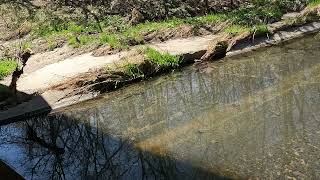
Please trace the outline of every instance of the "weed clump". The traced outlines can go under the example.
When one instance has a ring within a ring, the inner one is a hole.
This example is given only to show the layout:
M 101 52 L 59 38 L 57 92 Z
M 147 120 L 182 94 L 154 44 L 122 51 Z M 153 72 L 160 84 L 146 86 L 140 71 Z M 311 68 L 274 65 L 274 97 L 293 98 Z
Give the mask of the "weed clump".
M 103 33 L 105 34 L 101 34 L 99 40 L 100 45 L 107 44 L 112 48 L 117 49 L 123 49 L 124 45 L 125 46 L 120 37 L 115 34 L 107 34 Z
M 137 64 L 129 63 L 124 66 L 124 71 L 125 75 L 126 75 L 131 78 L 133 78 L 144 77 L 144 73 L 140 70 Z
M 319 5 L 320 5 L 320 0 L 309 0 L 308 7 L 311 8 L 315 7 Z
M 177 67 L 179 66 L 181 62 L 181 58 L 178 56 L 172 55 L 168 53 L 161 53 L 156 50 L 152 48 L 148 47 L 146 50 L 146 54 L 147 60 L 154 64 L 155 64 L 160 67 L 167 68 L 172 68 Z
M 174 69 L 180 67 L 181 63 L 182 62 L 180 57 L 178 56 L 171 55 L 168 53 L 162 53 L 150 47 L 148 47 L 140 50 L 139 53 L 142 57 L 143 61 L 139 63 L 135 63 L 130 60 L 121 67 L 123 67 L 123 71 L 126 76 L 132 78 L 143 78 L 155 75 L 159 72 Z
M 0 80 L 12 73 L 15 69 L 16 69 L 17 65 L 16 61 L 15 61 L 12 59 L 0 59 Z
M 88 35 L 82 35 L 78 36 L 70 36 L 68 40 L 68 44 L 72 46 L 73 47 L 77 47 L 75 48 L 82 46 L 90 44 L 92 44 L 96 41 L 96 37 Z

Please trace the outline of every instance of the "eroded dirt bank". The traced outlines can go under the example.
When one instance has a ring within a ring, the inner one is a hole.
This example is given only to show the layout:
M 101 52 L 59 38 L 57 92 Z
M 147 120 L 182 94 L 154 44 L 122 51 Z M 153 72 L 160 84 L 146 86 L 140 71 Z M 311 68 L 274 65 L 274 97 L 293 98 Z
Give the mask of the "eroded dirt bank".
M 36 58 L 30 61 L 30 66 L 26 66 L 26 72 L 18 82 L 18 90 L 24 92 L 31 94 L 36 94 L 32 100 L 21 104 L 0 113 L 0 120 L 12 120 L 29 113 L 55 109 L 66 106 L 95 97 L 99 94 L 119 88 L 127 84 L 149 78 L 154 76 L 188 64 L 200 61 L 215 60 L 227 55 L 228 56 L 239 54 L 263 47 L 272 45 L 310 33 L 317 32 L 320 28 L 320 24 L 316 21 L 318 18 L 318 8 L 314 8 L 294 15 L 279 22 L 268 25 L 269 32 L 268 36 L 253 32 L 249 33 L 241 33 L 236 35 L 221 33 L 200 37 L 195 37 L 171 40 L 161 43 L 155 43 L 148 45 L 162 53 L 167 53 L 173 56 L 179 57 L 179 64 L 176 66 L 170 66 L 158 64 L 151 61 L 142 53 L 145 47 L 136 46 L 127 51 L 105 56 L 96 57 L 91 53 L 81 55 L 70 58 L 51 64 L 44 64 L 38 67 L 32 67 L 32 62 L 35 64 L 37 62 Z M 60 54 L 60 57 L 65 55 L 64 47 L 55 50 L 51 55 Z M 45 58 L 48 52 L 36 56 Z M 128 64 L 133 65 L 130 69 L 128 73 Z

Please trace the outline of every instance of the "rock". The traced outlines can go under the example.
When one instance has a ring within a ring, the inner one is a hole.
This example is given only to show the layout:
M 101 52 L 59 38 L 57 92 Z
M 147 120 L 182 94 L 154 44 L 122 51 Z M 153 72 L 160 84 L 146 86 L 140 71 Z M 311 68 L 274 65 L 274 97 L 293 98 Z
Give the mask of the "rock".
M 302 178 L 300 177 L 305 177 L 305 175 L 298 171 L 294 171 L 292 174 L 295 176 L 299 177 Z
M 158 31 L 154 31 L 152 32 L 151 32 L 147 34 L 144 35 L 144 40 L 147 42 L 149 42 L 155 39 L 158 33 L 156 32 Z
M 107 45 L 107 46 L 96 49 L 98 50 L 93 51 L 92 55 L 96 57 L 108 55 L 110 55 L 114 53 L 114 50 L 111 46 Z
M 294 18 L 298 16 L 299 16 L 300 13 L 296 12 L 292 12 L 294 13 L 288 13 L 283 15 L 282 19 L 284 20 L 285 19 L 289 19 Z

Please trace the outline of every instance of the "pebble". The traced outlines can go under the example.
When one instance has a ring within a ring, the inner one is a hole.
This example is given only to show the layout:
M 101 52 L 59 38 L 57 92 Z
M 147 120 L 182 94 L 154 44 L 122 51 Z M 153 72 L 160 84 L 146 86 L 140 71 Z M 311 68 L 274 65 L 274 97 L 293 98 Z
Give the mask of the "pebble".
M 305 175 L 298 171 L 294 171 L 293 174 L 293 175 L 302 177 L 305 176 Z

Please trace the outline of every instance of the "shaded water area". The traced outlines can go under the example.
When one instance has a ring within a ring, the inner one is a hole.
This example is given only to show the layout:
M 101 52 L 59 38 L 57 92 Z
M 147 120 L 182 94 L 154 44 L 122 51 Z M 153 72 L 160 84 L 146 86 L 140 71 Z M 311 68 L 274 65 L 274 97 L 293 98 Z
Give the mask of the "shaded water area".
M 315 35 L 286 44 L 262 50 L 239 57 L 227 58 L 220 62 L 196 65 L 147 82 L 140 83 L 106 95 L 98 99 L 79 104 L 45 117 L 37 117 L 21 122 L 2 126 L 0 130 L 0 158 L 27 179 L 246 179 L 250 178 L 271 179 L 320 179 L 320 38 Z

